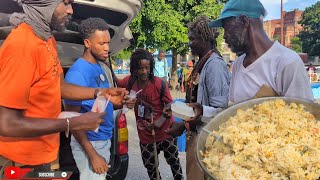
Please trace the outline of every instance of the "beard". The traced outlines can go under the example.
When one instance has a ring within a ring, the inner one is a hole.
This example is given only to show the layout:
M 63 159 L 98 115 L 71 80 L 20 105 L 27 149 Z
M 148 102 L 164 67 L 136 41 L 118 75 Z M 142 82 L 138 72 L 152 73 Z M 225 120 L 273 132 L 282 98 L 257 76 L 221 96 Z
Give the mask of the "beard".
M 52 30 L 55 30 L 60 32 L 65 30 L 66 28 L 66 26 L 70 21 L 72 17 L 73 16 L 69 15 L 67 17 L 60 19 L 56 16 L 54 14 L 52 17 L 51 23 L 50 25 Z
M 235 34 L 231 39 L 227 41 L 227 43 L 232 52 L 233 52 L 239 56 L 245 53 L 248 49 L 248 38 L 245 36 L 244 35 L 242 36 L 238 34 Z
M 96 54 L 95 53 L 91 51 L 92 52 L 90 52 L 93 57 L 94 57 L 97 62 L 107 62 L 108 58 L 109 57 L 105 58 L 101 57 Z
M 198 46 L 195 47 L 194 45 L 192 48 L 190 46 L 191 54 L 194 56 L 199 56 L 199 50 L 203 48 L 203 47 L 198 45 Z

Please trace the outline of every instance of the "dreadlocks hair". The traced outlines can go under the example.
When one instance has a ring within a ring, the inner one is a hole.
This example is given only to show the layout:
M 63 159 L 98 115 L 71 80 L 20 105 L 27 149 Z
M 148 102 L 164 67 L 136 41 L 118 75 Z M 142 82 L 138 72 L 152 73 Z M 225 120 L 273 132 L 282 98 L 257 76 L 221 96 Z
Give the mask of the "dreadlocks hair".
M 91 17 L 92 18 L 88 18 L 80 22 L 82 23 L 79 26 L 79 31 L 81 36 L 83 40 L 86 39 L 90 38 L 95 32 L 96 30 L 105 31 L 109 30 L 109 27 L 105 20 L 101 19 L 103 18 Z
M 144 49 L 140 48 L 138 49 L 137 49 L 131 54 L 130 63 L 130 72 L 134 79 L 137 79 L 138 77 L 138 71 L 140 67 L 141 61 L 142 60 L 146 60 L 150 61 L 150 69 L 149 80 L 153 80 L 154 75 L 153 71 L 154 67 L 154 59 L 151 53 Z
M 194 20 L 195 21 L 189 23 L 188 26 L 189 33 L 190 32 L 192 32 L 197 36 L 201 38 L 203 42 L 207 42 L 209 41 L 213 46 L 214 51 L 219 55 L 221 56 L 221 55 L 217 48 L 217 43 L 216 39 L 219 35 L 219 33 L 217 29 L 215 28 L 210 28 L 208 25 L 210 21 L 210 20 L 207 16 L 203 15 L 198 17 Z

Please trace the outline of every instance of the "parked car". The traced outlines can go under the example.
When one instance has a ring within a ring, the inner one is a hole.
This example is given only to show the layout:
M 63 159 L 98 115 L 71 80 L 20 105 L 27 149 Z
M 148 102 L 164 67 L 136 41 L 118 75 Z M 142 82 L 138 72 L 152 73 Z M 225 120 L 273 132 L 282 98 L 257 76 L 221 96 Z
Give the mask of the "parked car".
M 128 25 L 138 13 L 141 9 L 143 0 L 75 0 L 72 6 L 74 11 L 73 18 L 68 26 L 66 31 L 62 32 L 52 32 L 57 41 L 57 47 L 64 73 L 66 73 L 69 68 L 78 57 L 82 56 L 84 49 L 79 33 L 77 31 L 80 21 L 89 17 L 99 17 L 105 19 L 110 27 L 110 34 L 112 38 L 110 42 L 110 54 L 111 56 L 120 50 L 129 46 L 133 38 Z M 107 179 L 124 179 L 127 173 L 129 157 L 128 154 L 128 130 L 125 116 L 120 113 L 116 113 L 115 118 L 115 126 L 113 134 L 112 142 L 110 163 L 111 167 L 108 173 Z M 70 138 L 66 139 L 64 135 L 60 135 L 59 163 L 58 170 L 74 172 L 71 179 L 79 179 L 79 172 L 73 158 L 70 146 Z M 0 0 L 0 47 L 12 29 L 8 21 L 10 16 L 14 12 L 21 12 L 22 10 L 13 0 Z

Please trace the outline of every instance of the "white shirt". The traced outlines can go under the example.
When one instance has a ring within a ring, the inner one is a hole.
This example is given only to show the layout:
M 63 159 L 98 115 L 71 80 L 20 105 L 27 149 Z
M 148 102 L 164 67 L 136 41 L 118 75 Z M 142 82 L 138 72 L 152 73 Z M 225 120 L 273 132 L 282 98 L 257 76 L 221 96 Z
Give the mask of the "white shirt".
M 233 64 L 233 68 L 229 96 L 229 100 L 235 103 L 237 103 L 248 100 L 253 98 L 263 85 L 266 85 L 272 88 L 279 96 L 283 96 L 300 98 L 311 101 L 314 101 L 314 99 L 311 88 L 303 62 L 297 53 L 283 46 L 278 42 L 276 41 L 268 51 L 267 51 L 253 63 L 246 68 L 242 65 L 246 55 L 245 54 L 239 57 Z
M 168 65 L 167 60 L 166 58 L 162 60 L 160 60 L 157 58 L 156 57 L 154 68 L 154 75 L 161 78 L 166 77 L 167 79 L 168 75 Z

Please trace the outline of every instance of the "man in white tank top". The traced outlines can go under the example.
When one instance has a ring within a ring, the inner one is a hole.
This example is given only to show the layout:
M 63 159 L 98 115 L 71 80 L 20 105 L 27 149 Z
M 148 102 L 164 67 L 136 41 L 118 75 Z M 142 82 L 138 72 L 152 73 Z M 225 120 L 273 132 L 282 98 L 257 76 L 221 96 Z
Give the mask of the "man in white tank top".
M 262 96 L 270 96 L 274 95 L 301 98 L 310 101 L 314 101 L 314 99 L 305 68 L 301 59 L 296 53 L 277 42 L 270 41 L 263 28 L 263 18 L 266 14 L 266 11 L 259 0 L 229 0 L 219 18 L 209 23 L 210 27 L 224 27 L 224 39 L 234 53 L 236 53 L 239 57 L 233 64 L 232 78 L 229 93 L 229 100 L 234 103 L 238 103 L 244 101 L 254 98 L 258 92 L 261 92 L 261 88 L 269 89 L 271 93 Z

